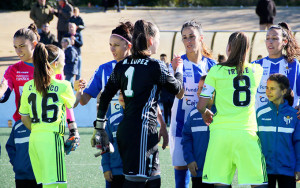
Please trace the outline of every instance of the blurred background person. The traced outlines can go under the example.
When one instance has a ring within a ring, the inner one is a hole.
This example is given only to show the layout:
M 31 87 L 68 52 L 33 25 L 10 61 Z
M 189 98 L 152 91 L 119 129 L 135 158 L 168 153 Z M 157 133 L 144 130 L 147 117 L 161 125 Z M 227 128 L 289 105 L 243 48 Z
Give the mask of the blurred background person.
M 51 6 L 46 4 L 46 0 L 37 0 L 37 2 L 32 5 L 30 13 L 30 18 L 33 20 L 37 27 L 38 31 L 38 33 L 41 33 L 42 29 L 42 25 L 45 23 L 48 23 L 53 20 L 54 10 Z
M 42 32 L 40 34 L 40 42 L 44 43 L 45 45 L 48 44 L 52 44 L 58 46 L 59 46 L 56 36 L 52 33 L 50 31 L 49 23 L 46 23 L 42 25 Z
M 259 17 L 260 20 L 259 25 L 259 29 L 261 30 L 265 30 L 269 29 L 269 27 L 273 24 L 274 18 L 276 15 L 276 8 L 275 4 L 273 0 L 259 0 L 256 9 L 256 13 Z
M 218 57 L 218 63 L 225 63 L 227 60 L 228 59 L 224 56 L 226 55 L 219 54 Z
M 73 14 L 73 9 L 72 5 L 69 4 L 67 0 L 58 0 L 58 9 L 53 13 L 58 17 L 57 30 L 57 35 L 58 41 L 60 44 L 62 37 L 63 39 L 64 35 L 68 33 L 68 24 L 69 20 Z
M 83 20 L 80 16 L 80 14 L 79 16 L 80 11 L 78 7 L 75 7 L 74 10 L 73 15 L 69 20 L 69 22 L 74 23 L 76 24 L 77 28 L 77 30 L 75 31 L 80 32 L 85 28 Z

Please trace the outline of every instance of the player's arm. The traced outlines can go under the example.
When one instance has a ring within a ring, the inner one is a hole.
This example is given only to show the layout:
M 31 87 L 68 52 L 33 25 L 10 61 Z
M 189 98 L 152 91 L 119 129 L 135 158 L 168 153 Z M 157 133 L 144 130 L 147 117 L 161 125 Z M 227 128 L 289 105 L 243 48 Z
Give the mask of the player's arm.
M 31 119 L 29 115 L 26 116 L 22 115 L 21 116 L 21 120 L 26 127 L 27 128 L 30 130 L 31 130 Z
M 298 182 L 299 179 L 300 181 L 300 175 L 299 177 L 300 173 L 300 121 L 298 118 L 297 121 L 293 135 L 293 144 L 295 149 L 296 157 L 296 166 L 295 170 L 297 177 L 296 177 Z
M 185 160 L 190 171 L 193 176 L 196 176 L 197 174 L 198 167 L 196 161 L 194 157 L 193 145 L 193 141 L 191 127 L 191 120 L 190 113 L 187 118 L 187 120 L 183 127 L 182 134 L 182 140 L 181 142 L 183 151 L 184 159 Z
M 102 154 L 106 152 L 113 152 L 114 150 L 113 146 L 112 145 L 109 141 L 108 135 L 107 134 L 105 130 L 105 121 L 106 123 L 105 115 L 107 111 L 109 103 L 111 102 L 111 100 L 120 88 L 119 85 L 119 81 L 118 76 L 116 72 L 117 67 L 117 65 L 111 74 L 109 79 L 102 94 L 101 93 L 100 100 L 97 114 L 97 118 L 94 123 L 95 131 L 94 130 L 95 136 L 95 140 L 96 146 L 98 149 L 102 149 Z
M 162 65 L 162 62 L 159 62 L 160 74 L 158 77 L 159 78 L 159 82 L 166 90 L 172 94 L 176 95 L 179 94 L 183 87 L 183 63 L 181 62 L 179 62 L 173 65 L 172 63 L 172 67 L 175 73 L 174 76 L 167 70 L 166 66 Z
M 164 120 L 163 119 L 161 110 L 159 106 L 157 108 L 157 120 L 160 125 L 159 136 L 159 143 L 162 136 L 163 138 L 163 142 L 162 147 L 163 151 L 167 146 L 169 141 L 168 138 L 168 133 L 166 124 Z
M 10 162 L 14 167 L 14 163 L 16 154 L 16 148 L 14 140 L 15 139 L 14 135 L 14 131 L 15 127 L 13 127 L 11 131 L 10 136 L 6 144 L 6 148 L 10 161 Z

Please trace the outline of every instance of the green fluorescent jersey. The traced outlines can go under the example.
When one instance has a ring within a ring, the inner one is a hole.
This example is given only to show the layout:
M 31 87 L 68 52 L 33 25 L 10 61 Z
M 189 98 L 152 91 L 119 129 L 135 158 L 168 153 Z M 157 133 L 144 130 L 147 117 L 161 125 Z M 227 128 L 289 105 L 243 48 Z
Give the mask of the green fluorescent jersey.
M 206 78 L 205 82 L 204 87 L 200 96 L 204 98 L 212 97 L 213 92 L 215 91 L 215 104 L 217 108 L 217 114 L 213 117 L 213 121 L 210 126 L 210 130 L 219 129 L 252 130 L 257 131 L 257 126 L 255 112 L 255 97 L 257 90 L 257 88 L 260 82 L 263 70 L 260 65 L 245 63 L 244 73 L 243 74 L 242 79 L 238 79 L 235 67 L 232 67 L 217 65 L 211 68 Z
M 48 94 L 44 97 L 37 91 L 33 80 L 29 81 L 24 85 L 23 92 L 21 98 L 21 104 L 20 108 L 19 113 L 24 116 L 29 115 L 31 119 L 31 124 L 32 132 L 37 131 L 46 131 L 57 132 L 61 134 L 64 134 L 66 122 L 66 105 L 68 108 L 72 108 L 75 102 L 75 98 L 70 82 L 63 80 L 59 80 L 52 78 L 50 86 L 48 88 Z

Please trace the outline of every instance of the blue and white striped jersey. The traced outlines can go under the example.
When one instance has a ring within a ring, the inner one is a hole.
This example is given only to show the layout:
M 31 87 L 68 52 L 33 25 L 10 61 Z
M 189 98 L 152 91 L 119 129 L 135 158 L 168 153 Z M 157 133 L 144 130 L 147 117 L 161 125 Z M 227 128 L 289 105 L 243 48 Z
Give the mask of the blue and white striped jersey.
M 206 75 L 210 68 L 216 64 L 217 62 L 211 59 L 204 57 L 204 56 L 199 64 L 196 64 L 188 60 L 186 54 L 181 56 L 183 60 L 183 85 L 185 90 L 185 94 L 183 99 L 179 99 L 175 97 L 174 103 L 173 103 L 171 115 L 170 134 L 177 137 L 182 137 L 182 132 L 183 126 L 187 119 L 189 113 L 196 105 L 198 101 L 197 93 L 198 87 L 198 83 L 202 75 Z
M 96 98 L 100 92 L 103 92 L 105 86 L 117 62 L 118 61 L 114 60 L 109 62 L 108 62 L 99 66 L 99 68 L 97 69 L 87 85 L 87 88 L 83 91 L 88 94 L 94 98 Z M 108 117 L 112 114 L 116 113 L 117 112 L 122 108 L 118 100 L 119 93 L 118 91 L 116 95 L 115 95 L 110 103 L 109 108 L 107 112 L 106 117 Z
M 288 77 L 288 78 L 290 82 L 290 86 L 294 93 L 294 102 L 293 106 L 294 106 L 298 105 L 299 101 L 300 89 L 300 75 L 299 70 L 300 66 L 299 61 L 295 59 L 292 63 L 288 63 L 284 57 L 282 55 L 282 57 L 274 59 L 267 57 L 264 58 L 253 62 L 254 63 L 260 64 L 263 68 L 263 73 L 261 81 L 257 91 L 256 98 L 256 109 L 266 104 L 267 104 L 268 100 L 266 93 L 267 80 L 271 74 L 278 73 L 282 74 Z

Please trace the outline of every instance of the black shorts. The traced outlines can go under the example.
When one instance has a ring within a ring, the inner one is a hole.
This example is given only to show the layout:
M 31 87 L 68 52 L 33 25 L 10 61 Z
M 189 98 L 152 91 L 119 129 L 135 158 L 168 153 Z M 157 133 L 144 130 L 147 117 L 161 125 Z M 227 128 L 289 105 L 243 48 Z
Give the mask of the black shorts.
M 117 141 L 121 158 L 123 163 L 123 172 L 125 175 L 134 176 L 148 177 L 160 174 L 159 160 L 158 143 L 158 135 L 156 125 L 147 125 L 147 124 L 143 126 L 141 120 L 126 120 L 122 119 L 124 120 L 119 124 L 117 134 Z

